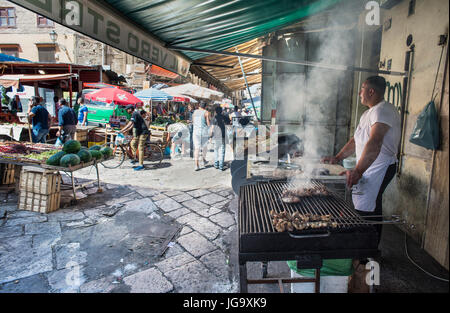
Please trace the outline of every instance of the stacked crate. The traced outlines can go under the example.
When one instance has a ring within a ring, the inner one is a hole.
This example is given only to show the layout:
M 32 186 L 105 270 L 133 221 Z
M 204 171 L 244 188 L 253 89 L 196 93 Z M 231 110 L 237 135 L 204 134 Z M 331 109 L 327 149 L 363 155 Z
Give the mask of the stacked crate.
M 150 141 L 153 143 L 160 143 L 162 147 L 165 147 L 167 145 L 168 141 L 168 132 L 165 127 L 153 126 L 152 124 L 150 127 L 151 136 L 150 134 Z
M 1 175 L 0 179 L 2 184 L 5 185 L 13 184 L 15 182 L 14 178 L 15 174 L 15 166 L 12 164 L 0 164 L 1 168 L 1 172 L 0 170 Z
M 24 167 L 21 173 L 20 180 L 20 189 L 19 204 L 18 206 L 20 210 L 35 211 L 33 212 L 47 213 L 55 211 L 59 209 L 61 196 L 60 192 L 61 182 L 61 177 L 58 171 L 51 170 L 35 167 Z
M 75 134 L 74 139 L 78 141 L 83 145 L 83 144 L 87 143 L 88 139 L 88 129 L 83 129 L 77 128 Z

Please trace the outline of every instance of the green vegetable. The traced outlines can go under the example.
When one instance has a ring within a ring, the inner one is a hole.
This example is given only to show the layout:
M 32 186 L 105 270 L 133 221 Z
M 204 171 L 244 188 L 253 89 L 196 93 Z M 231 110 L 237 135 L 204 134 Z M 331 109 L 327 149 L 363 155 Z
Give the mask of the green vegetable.
M 92 160 L 92 156 L 90 152 L 91 151 L 85 150 L 80 150 L 77 154 L 80 158 L 81 162 L 82 162 L 86 163 L 91 161 Z
M 94 150 L 98 151 L 103 147 L 99 145 L 95 145 L 89 148 L 90 151 Z
M 70 154 L 73 153 L 75 154 L 79 152 L 81 148 L 81 144 L 78 141 L 74 140 L 70 140 L 66 142 L 63 147 L 63 151 Z
M 75 154 L 67 154 L 63 156 L 60 161 L 60 166 L 65 167 L 74 166 L 80 164 L 81 161 L 79 156 Z
M 47 159 L 46 163 L 47 165 L 58 166 L 60 165 L 60 161 L 62 157 L 66 155 L 66 152 L 62 151 L 60 151 L 58 152 Z
M 99 151 L 95 150 L 91 150 L 90 152 L 93 158 L 95 158 L 97 160 L 101 160 L 103 158 L 103 154 Z
M 100 151 L 105 157 L 108 157 L 112 156 L 113 152 L 113 150 L 109 147 L 103 147 Z

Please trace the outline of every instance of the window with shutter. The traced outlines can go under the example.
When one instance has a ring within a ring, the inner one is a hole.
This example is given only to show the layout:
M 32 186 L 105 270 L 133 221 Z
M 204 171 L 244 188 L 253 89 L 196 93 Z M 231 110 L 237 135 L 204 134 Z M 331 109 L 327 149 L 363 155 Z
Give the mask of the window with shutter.
M 38 47 L 39 58 L 39 62 L 55 63 L 56 62 L 55 55 L 56 50 L 55 47 Z
M 15 8 L 9 8 L 1 7 L 0 10 L 0 28 L 12 28 L 16 27 L 16 19 Z

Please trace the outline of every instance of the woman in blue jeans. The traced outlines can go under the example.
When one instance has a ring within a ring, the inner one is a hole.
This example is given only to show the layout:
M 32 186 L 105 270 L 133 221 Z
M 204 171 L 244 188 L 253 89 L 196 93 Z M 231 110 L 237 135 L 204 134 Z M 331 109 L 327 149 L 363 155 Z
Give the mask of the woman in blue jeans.
M 215 115 L 211 125 L 213 125 L 212 130 L 211 136 L 213 136 L 215 161 L 214 166 L 215 168 L 224 171 L 225 144 L 225 136 L 226 134 L 225 129 L 225 125 L 231 123 L 228 117 L 222 114 L 222 109 L 219 105 L 215 109 Z

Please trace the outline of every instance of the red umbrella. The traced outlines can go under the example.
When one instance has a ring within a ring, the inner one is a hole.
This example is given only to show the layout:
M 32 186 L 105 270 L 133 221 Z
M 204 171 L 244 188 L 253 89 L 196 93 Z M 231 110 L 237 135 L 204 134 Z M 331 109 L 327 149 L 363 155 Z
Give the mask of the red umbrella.
M 131 94 L 123 90 L 116 88 L 102 88 L 87 94 L 84 97 L 89 100 L 109 103 L 114 102 L 115 104 L 122 105 L 126 106 L 127 105 L 143 106 L 143 102 L 139 99 Z

